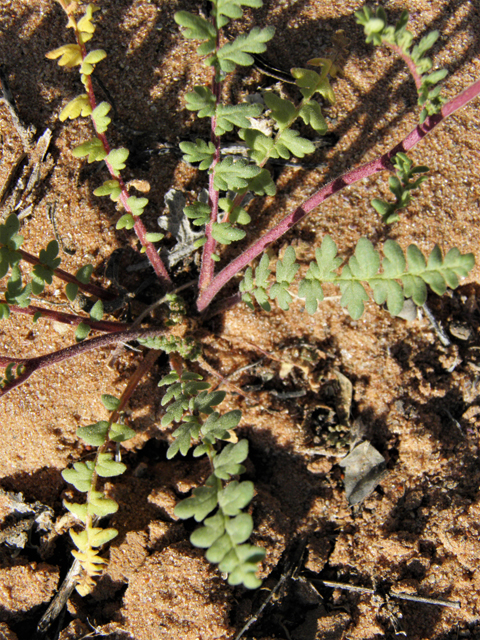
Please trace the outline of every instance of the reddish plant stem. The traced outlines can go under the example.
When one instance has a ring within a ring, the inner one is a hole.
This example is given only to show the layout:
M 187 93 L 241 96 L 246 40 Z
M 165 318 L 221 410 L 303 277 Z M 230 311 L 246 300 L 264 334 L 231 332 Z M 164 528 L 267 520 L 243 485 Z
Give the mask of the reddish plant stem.
M 56 311 L 33 305 L 23 308 L 13 305 L 9 305 L 10 312 L 34 316 L 38 312 L 42 313 L 42 318 L 47 318 L 57 322 L 73 326 L 77 326 L 81 323 L 86 324 L 94 330 L 105 332 L 118 332 L 130 329 L 130 324 L 111 321 L 94 321 L 87 317 L 80 316 L 73 314 Z M 7 302 L 4 300 L 0 300 L 0 304 Z
M 442 107 L 441 113 L 427 117 L 424 123 L 415 127 L 404 139 L 389 151 L 378 158 L 370 162 L 350 171 L 328 183 L 288 215 L 278 224 L 222 270 L 199 296 L 197 302 L 197 307 L 200 312 L 204 310 L 223 286 L 260 254 L 271 244 L 277 240 L 328 198 L 346 187 L 383 170 L 392 170 L 391 160 L 398 152 L 405 152 L 411 149 L 447 117 L 479 95 L 480 91 L 480 79 Z
M 54 269 L 54 275 L 67 283 L 72 283 L 78 286 L 83 291 L 106 301 L 115 299 L 116 295 L 111 292 L 106 291 L 99 286 L 89 283 L 85 284 L 79 281 L 78 279 L 62 269 L 56 268 L 58 269 Z M 17 249 L 18 253 L 20 253 L 23 260 L 35 266 L 41 264 L 40 259 L 37 257 L 21 249 Z
M 157 252 L 153 244 L 146 239 L 147 230 L 138 216 L 134 216 L 135 222 L 133 227 L 157 276 L 162 284 L 170 289 L 172 282 L 164 264 Z M 119 199 L 127 212 L 132 213 L 131 209 L 127 202 L 129 196 L 124 182 L 121 176 L 116 174 L 115 170 L 105 157 L 105 163 L 112 178 L 118 181 L 121 189 L 121 194 Z M 90 75 L 86 75 L 86 84 L 85 84 L 89 101 L 92 111 L 96 108 L 97 104 Z M 98 132 L 95 122 L 92 117 L 92 122 L 95 130 L 96 136 L 100 139 L 107 154 L 109 154 L 111 149 L 105 134 Z M 77 41 L 81 51 L 82 59 L 86 57 L 87 53 L 85 45 L 82 41 L 76 25 L 75 30 Z
M 21 385 L 36 371 L 80 355 L 85 353 L 91 350 L 100 348 L 121 342 L 126 342 L 142 338 L 154 337 L 165 334 L 165 330 L 156 328 L 157 329 L 142 329 L 131 331 L 124 331 L 113 333 L 87 340 L 60 350 L 44 355 L 31 358 L 20 358 L 0 357 L 0 367 L 5 367 L 12 363 L 24 366 L 24 371 L 4 388 L 0 390 L 0 397 L 4 396 L 13 389 Z
M 422 83 L 422 78 L 418 72 L 415 64 L 413 60 L 397 45 L 393 43 L 383 40 L 384 44 L 392 49 L 398 56 L 402 58 L 414 80 L 418 92 L 421 87 Z
M 202 291 L 210 284 L 214 276 L 215 263 L 212 257 L 215 252 L 217 242 L 212 235 L 212 230 L 213 224 L 217 221 L 218 213 L 219 192 L 214 188 L 214 170 L 220 159 L 220 138 L 215 134 L 216 124 L 216 113 L 217 107 L 220 103 L 222 84 L 218 77 L 217 69 L 213 66 L 213 74 L 212 87 L 215 98 L 215 112 L 211 120 L 211 140 L 215 147 L 215 154 L 209 170 L 209 195 L 210 219 L 205 228 L 205 233 L 207 240 L 203 248 L 201 267 L 199 278 L 199 290 Z M 217 50 L 219 45 L 219 37 L 217 31 L 217 40 L 216 44 Z

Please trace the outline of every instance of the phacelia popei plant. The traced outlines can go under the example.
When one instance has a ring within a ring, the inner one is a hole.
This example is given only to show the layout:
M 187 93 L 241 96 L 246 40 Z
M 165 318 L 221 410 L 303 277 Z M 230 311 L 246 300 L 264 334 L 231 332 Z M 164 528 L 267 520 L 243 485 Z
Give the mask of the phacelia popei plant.
M 294 247 L 289 246 L 274 266 L 265 250 L 330 197 L 345 187 L 386 169 L 392 173 L 388 183 L 395 201 L 371 200 L 380 217 L 379 224 L 394 225 L 426 177 L 427 166 L 415 167 L 406 153 L 446 118 L 480 93 L 479 81 L 448 102 L 440 94 L 446 70 L 432 70 L 432 61 L 425 55 L 439 37 L 435 31 L 413 46 L 414 36 L 407 28 L 409 14 L 403 11 L 397 24 L 389 27 L 384 10 L 363 9 L 355 14 L 370 43 L 390 46 L 406 63 L 418 90 L 419 124 L 387 153 L 334 179 L 286 214 L 284 219 L 217 270 L 223 247 L 244 239 L 251 219 L 248 208 L 252 198 L 276 195 L 276 186 L 268 167 L 272 160 L 302 159 L 315 151 L 315 144 L 295 127 L 300 123 L 311 128 L 313 136 L 324 136 L 328 131 L 321 104 L 335 101 L 332 80 L 339 74 L 338 48 L 328 57 L 308 61 L 313 68 L 292 68 L 291 79 L 301 97 L 295 102 L 267 89 L 258 99 L 228 105 L 221 90 L 226 78 L 238 68 L 252 66 L 274 36 L 273 27 L 254 28 L 230 40 L 224 35 L 229 22 L 242 19 L 244 7 L 259 8 L 263 0 L 213 0 L 209 17 L 180 10 L 174 16 L 185 38 L 199 41 L 198 55 L 210 70 L 210 85 L 197 86 L 186 97 L 186 108 L 210 122 L 210 139 L 180 142 L 183 159 L 208 175 L 208 193 L 184 208 L 184 215 L 203 233 L 192 248 L 201 252 L 195 312 L 205 312 L 228 282 L 239 278 L 239 291 L 227 304 L 243 303 L 269 311 L 274 303 L 286 311 L 297 297 L 310 315 L 315 313 L 323 299 L 325 282 L 339 287 L 341 304 L 355 320 L 361 316 L 370 297 L 394 316 L 401 314 L 406 298 L 421 306 L 426 302 L 428 286 L 439 296 L 456 287 L 474 266 L 473 255 L 451 248 L 444 256 L 437 245 L 427 257 L 413 244 L 404 251 L 396 241 L 388 240 L 378 248 L 367 238 L 360 238 L 348 262 L 343 259 L 335 242 L 326 234 L 307 270 L 301 270 Z M 116 446 L 134 435 L 133 429 L 124 423 L 121 413 L 142 376 L 149 370 L 161 352 L 170 355 L 171 370 L 160 382 L 165 410 L 162 427 L 175 424 L 166 458 L 193 452 L 194 457 L 208 456 L 210 472 L 203 485 L 175 507 L 178 518 L 194 518 L 201 526 L 191 534 L 191 543 L 206 550 L 206 558 L 227 575 L 230 584 L 254 588 L 261 584 L 256 574 L 266 550 L 248 543 L 255 525 L 248 509 L 255 492 L 251 481 L 240 480 L 248 454 L 248 440 L 236 438 L 235 430 L 241 419 L 241 411 L 218 412 L 226 392 L 212 391 L 201 375 L 186 368 L 189 361 L 202 363 L 201 348 L 191 331 L 193 311 L 187 309 L 155 245 L 163 239 L 162 233 L 148 233 L 141 217 L 149 200 L 130 194 L 121 174 L 130 151 L 111 147 L 107 138 L 112 105 L 97 101 L 91 79 L 96 67 L 107 57 L 107 51 L 88 47 L 95 33 L 95 4 L 84 6 L 59 0 L 75 40 L 46 54 L 62 67 L 79 68 L 82 92 L 63 108 L 59 119 L 91 118 L 92 137 L 71 151 L 75 157 L 103 163 L 109 175 L 93 194 L 113 200 L 119 209 L 117 229 L 134 230 L 165 293 L 162 303 L 167 311 L 161 324 L 102 320 L 106 304 L 113 297 L 110 291 L 90 282 L 94 267 L 85 264 L 73 277 L 60 269 L 59 244 L 52 240 L 37 258 L 23 251 L 19 220 L 12 214 L 0 228 L 0 277 L 7 279 L 5 297 L 0 303 L 0 314 L 5 319 L 13 312 L 48 317 L 75 326 L 77 343 L 61 351 L 31 359 L 0 356 L 0 364 L 6 368 L 1 395 L 7 394 L 39 369 L 100 346 L 134 340 L 149 351 L 121 398 L 101 396 L 109 417 L 78 429 L 77 434 L 97 451 L 92 460 L 77 463 L 62 473 L 65 480 L 87 496 L 83 503 L 65 501 L 65 507 L 76 517 L 79 527 L 71 530 L 75 556 L 84 569 L 77 586 L 81 594 L 89 593 L 105 562 L 98 551 L 118 533 L 100 524 L 100 519 L 115 512 L 120 506 L 97 487 L 99 478 L 116 476 L 127 468 L 115 455 Z M 32 294 L 38 296 L 55 277 L 66 281 L 66 297 L 73 302 L 82 291 L 92 302 L 89 313 L 68 314 L 32 305 Z M 224 135 L 238 134 L 240 151 L 231 156 L 222 153 Z M 34 267 L 29 276 L 20 268 L 25 261 Z M 103 335 L 88 339 L 91 330 Z

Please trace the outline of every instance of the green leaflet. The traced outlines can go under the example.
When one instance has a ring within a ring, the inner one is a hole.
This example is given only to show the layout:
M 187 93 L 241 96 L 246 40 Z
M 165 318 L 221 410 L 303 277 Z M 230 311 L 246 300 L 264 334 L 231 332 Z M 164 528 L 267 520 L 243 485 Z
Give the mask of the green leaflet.
M 101 161 L 107 157 L 107 152 L 106 152 L 102 142 L 99 138 L 94 138 L 76 147 L 72 151 L 72 155 L 77 158 L 88 156 L 88 163 L 91 163 L 95 161 Z
M 107 129 L 111 121 L 111 119 L 106 114 L 111 110 L 111 106 L 106 102 L 102 102 L 95 108 L 91 114 L 92 119 L 94 122 L 97 133 L 104 133 Z
M 255 272 L 255 279 L 253 276 L 253 271 L 251 267 L 247 268 L 244 278 L 240 284 L 240 290 L 243 294 L 241 299 L 248 304 L 254 310 L 253 300 L 250 294 L 252 294 L 261 308 L 268 312 L 271 308 L 267 292 L 268 282 L 271 272 L 269 268 L 269 259 L 267 254 L 263 254 L 259 264 Z
M 100 321 L 102 319 L 104 312 L 103 304 L 101 300 L 98 300 L 93 306 L 89 314 L 92 320 L 96 321 Z
M 293 281 L 299 268 L 293 247 L 288 247 L 285 252 L 283 260 L 278 260 L 276 268 L 276 283 L 270 288 L 270 299 L 277 299 L 277 302 L 281 309 L 288 310 L 293 298 L 288 291 L 288 287 Z
M 222 136 L 226 132 L 232 131 L 233 127 L 245 128 L 250 126 L 249 118 L 260 116 L 262 109 L 260 104 L 241 103 L 236 105 L 228 105 L 218 104 L 216 111 L 216 123 L 215 134 L 218 136 Z
M 92 109 L 89 102 L 87 94 L 81 94 L 72 100 L 64 107 L 59 116 L 61 123 L 67 119 L 74 119 L 81 115 L 83 117 L 87 117 L 92 113 Z
M 253 64 L 254 60 L 250 54 L 260 54 L 266 51 L 266 44 L 273 36 L 275 31 L 273 27 L 267 27 L 262 29 L 255 27 L 247 34 L 239 36 L 232 42 L 227 43 L 217 51 L 217 57 L 219 66 L 222 71 L 227 73 L 234 71 L 237 65 L 246 66 Z
M 203 140 L 197 139 L 195 143 L 186 141 L 179 144 L 180 148 L 184 154 L 183 158 L 186 163 L 194 163 L 199 162 L 199 170 L 207 170 L 212 163 L 215 152 L 215 147 L 212 142 L 207 143 Z
M 101 196 L 105 195 L 109 195 L 112 201 L 117 201 L 121 193 L 121 188 L 118 180 L 106 180 L 101 186 L 94 190 L 94 195 Z
M 139 198 L 135 196 L 131 196 L 127 199 L 126 203 L 130 210 L 130 213 L 135 217 L 139 216 L 143 213 L 144 209 L 148 203 L 148 199 L 143 197 Z
M 118 174 L 120 172 L 125 168 L 125 164 L 127 157 L 128 159 L 129 152 L 126 148 L 112 149 L 109 154 L 105 157 L 105 161 L 109 164 L 114 172 Z
M 303 158 L 306 155 L 313 153 L 315 150 L 313 143 L 305 138 L 301 137 L 299 133 L 292 129 L 285 129 L 276 140 L 274 147 L 279 156 L 287 160 L 289 159 L 291 154 L 299 158 Z
M 176 506 L 174 510 L 175 515 L 182 519 L 187 519 L 193 516 L 197 522 L 203 521 L 209 513 L 210 513 L 217 507 L 218 501 L 218 495 L 221 485 L 220 481 L 212 474 L 206 481 L 204 486 L 194 489 L 191 497 L 181 501 Z
M 228 245 L 233 242 L 238 241 L 242 239 L 246 236 L 246 232 L 240 229 L 233 227 L 230 223 L 213 223 L 211 231 L 213 238 L 218 242 L 224 245 Z
M 217 164 L 214 171 L 214 185 L 216 189 L 224 191 L 231 190 L 240 190 L 249 187 L 249 180 L 258 176 L 261 171 L 259 167 L 248 163 L 248 161 L 241 158 L 235 159 L 231 157 L 227 157 Z
M 418 247 L 412 244 L 408 247 L 406 256 L 396 241 L 388 240 L 383 247 L 383 260 L 368 239 L 362 237 L 357 244 L 354 254 L 342 269 L 342 260 L 337 255 L 337 246 L 329 236 L 324 237 L 321 247 L 316 249 L 316 260 L 311 262 L 306 274 L 299 284 L 298 296 L 305 300 L 305 308 L 310 315 L 316 312 L 319 301 L 323 300 L 322 282 L 332 282 L 338 285 L 342 294 L 341 305 L 347 308 L 352 318 L 358 319 L 364 311 L 364 303 L 369 299 L 366 284 L 372 289 L 376 304 L 386 304 L 391 315 L 397 315 L 401 312 L 405 298 L 412 298 L 417 305 L 424 305 L 427 294 L 427 284 L 437 295 L 442 295 L 448 287 L 457 288 L 460 278 L 465 277 L 475 264 L 473 254 L 462 254 L 454 247 L 443 257 L 438 246 L 434 247 L 427 260 Z M 277 261 L 276 282 L 269 288 L 268 297 L 275 299 L 282 309 L 288 309 L 292 299 L 289 289 L 294 282 L 298 269 L 293 248 L 289 247 L 285 252 L 284 261 Z M 252 268 L 247 269 L 240 287 L 245 302 L 253 307 L 252 294 L 264 309 L 269 310 L 264 301 L 267 297 L 268 257 L 264 256 L 254 275 Z
M 82 322 L 80 322 L 77 326 L 75 333 L 75 338 L 77 342 L 81 341 L 86 338 L 89 334 L 91 330 L 90 326 Z
M 183 27 L 182 34 L 185 38 L 189 39 L 208 40 L 215 39 L 216 35 L 216 30 L 214 26 L 205 19 L 197 15 L 184 11 L 179 11 L 173 15 L 176 23 Z
M 5 293 L 5 299 L 8 304 L 17 305 L 22 308 L 28 307 L 31 303 L 32 284 L 30 283 L 23 285 L 21 272 L 18 266 L 11 266 L 11 275 L 7 283 L 7 290 Z
M 208 87 L 200 86 L 195 86 L 193 92 L 189 92 L 185 97 L 186 103 L 186 108 L 191 111 L 196 111 L 199 118 L 207 117 L 213 117 L 215 113 L 215 97 Z
M 242 5 L 254 8 L 258 8 L 262 6 L 264 0 L 218 0 L 212 3 L 214 4 L 214 12 L 216 8 L 217 24 L 220 29 L 228 23 L 229 19 L 240 19 L 243 15 Z
M 277 123 L 280 128 L 290 125 L 296 114 L 296 110 L 293 103 L 276 95 L 274 92 L 264 92 L 263 97 L 267 106 L 268 106 L 271 112 L 271 116 Z

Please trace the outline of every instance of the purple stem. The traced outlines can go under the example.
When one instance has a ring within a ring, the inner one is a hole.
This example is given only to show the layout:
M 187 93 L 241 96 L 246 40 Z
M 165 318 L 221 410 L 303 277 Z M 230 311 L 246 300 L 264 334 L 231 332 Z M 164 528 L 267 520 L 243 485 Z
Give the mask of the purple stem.
M 5 367 L 12 363 L 25 366 L 25 370 L 17 377 L 0 390 L 0 397 L 4 396 L 14 388 L 23 384 L 35 371 L 58 363 L 85 353 L 91 350 L 107 346 L 121 342 L 126 342 L 142 338 L 154 337 L 165 334 L 165 330 L 156 328 L 154 329 L 143 329 L 111 333 L 88 340 L 79 343 L 51 353 L 31 358 L 22 358 L 0 357 L 0 367 Z
M 422 84 L 422 77 L 418 72 L 415 64 L 413 60 L 397 45 L 393 43 L 383 40 L 383 43 L 392 49 L 398 56 L 402 58 L 414 80 L 418 92 Z
M 221 271 L 204 291 L 200 293 L 197 302 L 197 307 L 200 312 L 204 310 L 223 286 L 265 250 L 269 245 L 277 240 L 305 217 L 325 200 L 342 189 L 382 170 L 392 170 L 391 158 L 399 152 L 405 152 L 411 149 L 439 124 L 446 118 L 465 105 L 480 93 L 480 79 L 443 106 L 440 113 L 426 118 L 424 123 L 415 127 L 404 139 L 389 151 L 378 158 L 351 171 L 335 179 L 323 187 L 287 216 L 275 227 L 268 232 Z
M 56 311 L 33 305 L 23 308 L 13 305 L 9 305 L 10 312 L 17 313 L 33 316 L 40 311 L 42 318 L 48 318 L 57 322 L 73 326 L 77 326 L 81 323 L 86 324 L 94 330 L 106 332 L 117 332 L 127 330 L 130 324 L 112 321 L 95 321 L 90 318 L 68 313 Z M 0 304 L 7 302 L 0 299 Z M 12 360 L 16 362 L 13 358 Z

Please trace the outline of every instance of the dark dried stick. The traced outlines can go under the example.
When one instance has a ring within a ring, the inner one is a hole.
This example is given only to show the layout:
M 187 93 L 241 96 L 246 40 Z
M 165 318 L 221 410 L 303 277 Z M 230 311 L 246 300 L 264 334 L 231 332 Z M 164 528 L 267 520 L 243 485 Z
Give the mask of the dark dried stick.
M 461 603 L 457 601 L 448 601 L 439 599 L 431 598 L 404 593 L 395 593 L 389 592 L 388 596 L 400 599 L 416 602 L 460 609 Z M 327 581 L 319 579 L 311 579 L 311 582 L 324 584 L 322 585 L 332 588 L 336 588 L 373 595 L 382 595 L 373 589 L 355 586 L 344 583 L 332 581 Z

